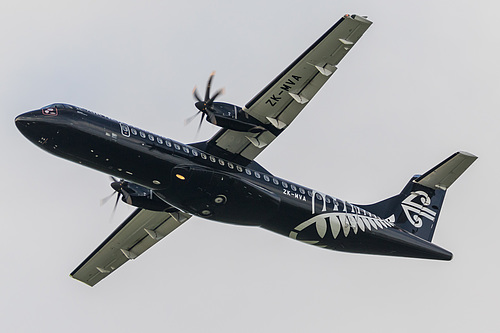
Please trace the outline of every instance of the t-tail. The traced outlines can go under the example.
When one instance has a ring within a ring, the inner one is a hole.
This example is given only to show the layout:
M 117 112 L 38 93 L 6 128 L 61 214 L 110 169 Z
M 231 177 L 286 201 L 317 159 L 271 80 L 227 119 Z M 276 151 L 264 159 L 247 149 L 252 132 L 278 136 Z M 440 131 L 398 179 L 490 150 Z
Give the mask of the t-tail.
M 371 205 L 359 205 L 368 211 L 372 212 L 383 218 L 394 215 L 396 229 L 404 230 L 410 237 L 413 235 L 428 242 L 431 242 L 436 229 L 437 223 L 447 190 L 455 181 L 478 157 L 466 152 L 457 152 L 424 174 L 414 176 L 403 189 L 400 194 Z M 448 252 L 449 255 L 432 259 L 438 259 L 451 260 L 452 254 L 442 248 L 443 252 Z M 439 250 L 440 248 L 435 245 L 428 243 Z

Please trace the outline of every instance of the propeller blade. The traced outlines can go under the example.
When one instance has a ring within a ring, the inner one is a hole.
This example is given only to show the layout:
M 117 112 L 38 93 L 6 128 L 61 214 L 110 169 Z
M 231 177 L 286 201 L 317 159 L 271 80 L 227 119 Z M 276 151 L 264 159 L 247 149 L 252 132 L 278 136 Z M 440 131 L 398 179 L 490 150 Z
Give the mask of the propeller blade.
M 203 114 L 200 118 L 200 120 L 197 130 L 197 136 L 199 133 L 202 125 L 203 119 Z
M 217 125 L 215 113 L 213 108 L 213 104 L 216 98 L 226 91 L 223 89 L 219 89 L 211 98 L 210 95 L 211 87 L 215 71 L 210 74 L 207 84 L 205 92 L 205 96 L 204 100 L 201 99 L 196 87 L 193 90 L 193 96 L 196 101 L 195 106 L 199 111 L 199 112 L 189 118 L 185 119 L 185 125 L 189 124 L 199 113 L 202 113 L 200 118 L 200 122 L 197 131 L 197 135 L 200 131 L 204 116 L 211 124 Z
M 198 111 L 197 113 L 190 117 L 186 119 L 185 118 L 184 125 L 186 126 L 194 120 L 198 115 L 198 114 L 202 112 L 203 111 Z
M 116 212 L 117 207 L 120 197 L 120 192 L 117 192 L 116 200 L 113 208 L 111 216 L 111 220 L 112 220 Z
M 100 200 L 100 206 L 102 206 L 106 204 L 115 194 L 115 192 L 112 193 L 108 196 Z
M 203 102 L 199 96 L 196 86 L 195 87 L 193 90 L 193 95 L 196 101 L 197 100 L 199 102 Z
M 225 92 L 224 88 L 223 88 L 219 90 L 218 90 L 214 96 L 212 97 L 206 102 L 207 106 L 211 106 L 215 99 L 220 95 L 224 94 Z
M 130 194 L 123 189 L 121 189 L 121 193 L 127 204 L 132 205 L 132 200 Z
M 206 119 L 208 119 L 208 121 L 215 125 L 217 125 L 217 123 L 215 115 L 213 112 L 207 109 L 206 112 L 207 114 Z
M 207 86 L 205 94 L 205 98 L 204 100 L 206 101 L 210 99 L 210 90 L 212 81 L 215 74 L 215 71 L 211 73 L 207 83 Z

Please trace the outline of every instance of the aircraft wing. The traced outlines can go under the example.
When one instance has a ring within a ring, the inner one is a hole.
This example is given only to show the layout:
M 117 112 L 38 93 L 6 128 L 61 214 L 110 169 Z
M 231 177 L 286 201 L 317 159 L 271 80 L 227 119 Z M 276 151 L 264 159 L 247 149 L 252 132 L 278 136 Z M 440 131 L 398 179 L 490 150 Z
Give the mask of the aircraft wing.
M 170 213 L 168 212 L 159 212 L 142 209 L 137 209 L 91 254 L 70 274 L 70 276 L 93 287 L 98 282 L 106 277 L 130 259 L 134 259 L 140 255 L 191 217 L 191 215 L 179 211 Z
M 246 104 L 244 109 L 247 113 L 265 124 L 272 124 L 273 131 L 267 130 L 260 133 L 240 132 L 222 128 L 207 144 L 208 148 L 218 147 L 227 155 L 238 155 L 248 160 L 252 160 L 262 152 L 295 118 L 336 70 L 336 66 L 369 27 L 372 22 L 363 17 L 355 15 L 345 15 L 332 27 L 269 84 L 251 100 Z

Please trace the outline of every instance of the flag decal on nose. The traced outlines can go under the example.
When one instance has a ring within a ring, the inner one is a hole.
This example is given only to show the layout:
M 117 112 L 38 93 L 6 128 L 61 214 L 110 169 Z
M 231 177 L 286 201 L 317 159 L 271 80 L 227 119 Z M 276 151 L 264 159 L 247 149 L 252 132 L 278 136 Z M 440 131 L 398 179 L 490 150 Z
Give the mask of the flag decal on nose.
M 45 115 L 57 116 L 58 114 L 57 108 L 55 107 L 48 107 L 50 108 L 46 108 L 42 109 L 42 114 Z

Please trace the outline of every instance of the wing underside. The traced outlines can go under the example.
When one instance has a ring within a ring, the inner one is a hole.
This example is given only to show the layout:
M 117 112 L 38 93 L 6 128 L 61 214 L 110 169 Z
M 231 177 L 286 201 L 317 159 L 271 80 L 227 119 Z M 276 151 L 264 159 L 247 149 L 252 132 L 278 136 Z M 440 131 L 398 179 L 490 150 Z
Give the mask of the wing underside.
M 249 102 L 245 106 L 244 110 L 250 115 L 265 124 L 271 124 L 275 130 L 271 132 L 267 130 L 260 133 L 240 132 L 222 128 L 208 143 L 208 148 L 214 146 L 230 154 L 237 155 L 251 161 L 263 151 L 296 117 L 337 69 L 337 65 L 368 28 L 372 23 L 365 18 L 355 15 L 345 15 L 310 47 Z
M 91 254 L 69 275 L 74 278 L 91 286 L 93 286 L 113 272 L 127 261 L 136 258 L 191 217 L 191 215 L 179 211 L 170 213 L 151 211 L 143 209 L 137 209 Z

